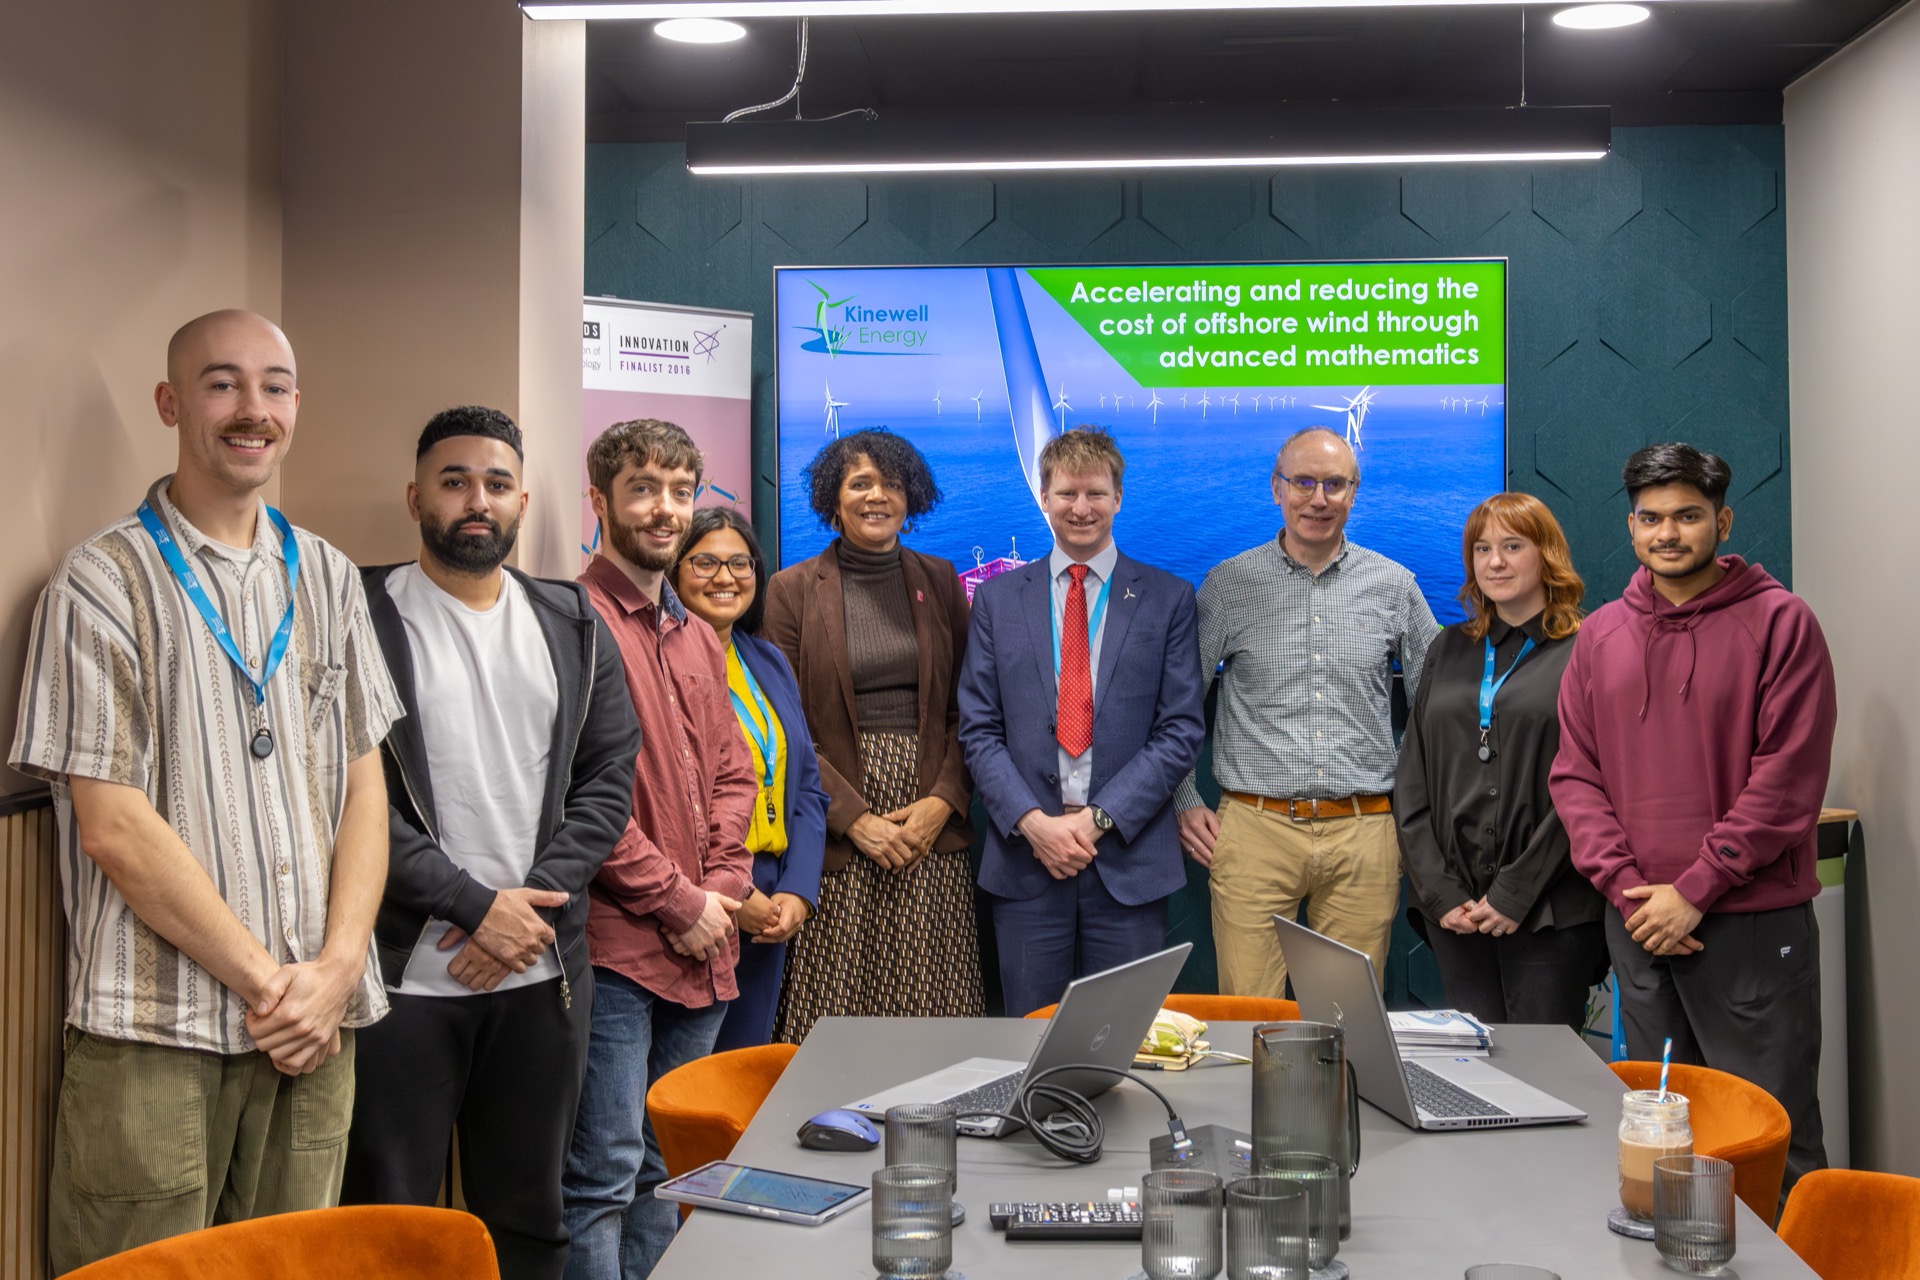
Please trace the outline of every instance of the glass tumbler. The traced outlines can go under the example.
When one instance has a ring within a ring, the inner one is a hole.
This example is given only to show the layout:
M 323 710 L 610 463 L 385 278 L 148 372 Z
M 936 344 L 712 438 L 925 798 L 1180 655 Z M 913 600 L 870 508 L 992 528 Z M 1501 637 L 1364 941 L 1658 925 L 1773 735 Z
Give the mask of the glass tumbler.
M 1142 1269 L 1148 1280 L 1210 1280 L 1222 1270 L 1223 1186 L 1218 1176 L 1206 1170 L 1164 1170 L 1147 1173 L 1142 1180 Z
M 1225 1188 L 1226 1248 L 1226 1271 L 1230 1280 L 1308 1280 L 1308 1194 L 1306 1188 L 1294 1180 L 1272 1175 L 1256 1175 L 1235 1180 Z
M 872 1263 L 881 1280 L 933 1280 L 946 1274 L 952 1264 L 951 1171 L 921 1164 L 884 1167 L 872 1174 Z
M 1307 1193 L 1307 1229 L 1308 1263 L 1315 1273 L 1325 1273 L 1335 1260 L 1340 1243 L 1339 1167 L 1331 1157 L 1311 1152 L 1268 1153 L 1258 1159 L 1257 1172 L 1281 1177 L 1297 1182 Z
M 957 1145 L 956 1110 L 950 1102 L 899 1105 L 888 1108 L 885 1114 L 884 1162 L 886 1166 L 923 1165 L 945 1169 L 953 1179 L 957 1177 Z M 949 1196 L 955 1193 L 950 1185 Z
M 1714 1275 L 1723 1273 L 1735 1252 L 1734 1166 L 1728 1161 L 1712 1157 L 1682 1155 L 1661 1157 L 1654 1162 L 1654 1225 L 1656 1246 L 1668 1268 L 1689 1274 Z

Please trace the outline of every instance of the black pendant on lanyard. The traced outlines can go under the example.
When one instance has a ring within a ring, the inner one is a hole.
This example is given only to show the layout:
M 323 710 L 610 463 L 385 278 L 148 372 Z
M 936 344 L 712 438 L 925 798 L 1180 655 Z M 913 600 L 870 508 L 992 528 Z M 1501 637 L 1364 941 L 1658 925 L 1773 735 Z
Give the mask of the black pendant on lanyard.
M 1535 646 L 1531 637 L 1527 638 L 1507 671 L 1496 681 L 1493 675 L 1495 660 L 1495 648 L 1490 635 L 1484 639 L 1484 662 L 1478 702 L 1479 724 L 1479 744 L 1476 754 L 1482 763 L 1490 761 L 1494 754 L 1490 741 L 1490 734 L 1494 701 L 1499 690 Z
M 266 726 L 261 726 L 250 742 L 250 751 L 254 758 L 264 761 L 272 755 L 275 748 L 274 740 L 270 730 Z

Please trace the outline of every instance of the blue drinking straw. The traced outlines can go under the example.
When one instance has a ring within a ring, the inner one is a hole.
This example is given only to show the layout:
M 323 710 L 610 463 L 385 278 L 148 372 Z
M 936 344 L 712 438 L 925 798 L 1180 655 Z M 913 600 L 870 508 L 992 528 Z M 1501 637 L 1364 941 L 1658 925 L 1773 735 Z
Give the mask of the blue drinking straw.
M 1670 1037 L 1665 1040 L 1662 1058 L 1662 1067 L 1659 1085 L 1659 1090 L 1662 1102 L 1666 1100 L 1668 1075 L 1671 1055 L 1672 1041 Z

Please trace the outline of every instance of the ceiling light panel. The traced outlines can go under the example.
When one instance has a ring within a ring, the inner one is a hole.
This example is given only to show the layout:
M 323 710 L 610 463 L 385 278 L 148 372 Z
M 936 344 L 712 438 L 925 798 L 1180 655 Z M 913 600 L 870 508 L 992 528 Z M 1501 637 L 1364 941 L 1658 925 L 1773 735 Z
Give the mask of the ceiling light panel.
M 1601 30 L 1622 28 L 1646 21 L 1650 16 L 1649 9 L 1637 4 L 1615 3 L 1600 3 L 1564 9 L 1554 14 L 1553 21 L 1558 26 L 1578 30 Z
M 677 42 L 699 44 L 719 44 L 737 41 L 745 37 L 746 29 L 737 23 L 717 18 L 679 17 L 659 21 L 654 28 L 655 35 Z
M 598 0 L 521 0 L 521 8 L 530 18 L 563 20 L 654 20 L 670 18 L 708 18 L 731 19 L 822 17 L 875 17 L 925 15 L 1004 15 L 1407 8 L 1458 7 L 1513 7 L 1564 4 L 1566 0 Z M 1742 0 L 1667 0 L 1673 4 L 1736 4 Z

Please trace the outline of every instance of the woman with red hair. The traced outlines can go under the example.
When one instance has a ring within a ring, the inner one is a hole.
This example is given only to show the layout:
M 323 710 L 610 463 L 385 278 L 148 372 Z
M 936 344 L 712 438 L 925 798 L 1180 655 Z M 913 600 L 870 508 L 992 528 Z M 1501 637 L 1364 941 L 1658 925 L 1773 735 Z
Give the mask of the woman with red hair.
M 1491 1023 L 1562 1023 L 1582 1028 L 1589 988 L 1605 972 L 1604 900 L 1570 864 L 1568 838 L 1548 794 L 1548 774 L 1558 748 L 1557 693 L 1582 616 L 1583 587 L 1561 528 L 1546 505 L 1528 494 L 1500 493 L 1481 502 L 1469 516 L 1461 542 L 1467 577 L 1460 596 L 1470 615 L 1436 638 L 1401 747 L 1394 803 L 1406 871 L 1451 1005 Z

